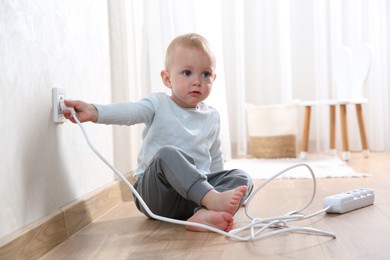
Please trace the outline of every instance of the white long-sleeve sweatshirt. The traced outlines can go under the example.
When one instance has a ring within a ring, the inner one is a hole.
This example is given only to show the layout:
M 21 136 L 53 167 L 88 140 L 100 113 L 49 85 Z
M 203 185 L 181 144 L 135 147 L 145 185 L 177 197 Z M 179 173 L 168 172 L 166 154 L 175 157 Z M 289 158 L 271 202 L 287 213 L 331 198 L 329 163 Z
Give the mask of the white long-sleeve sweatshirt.
M 131 125 L 141 123 L 145 123 L 145 128 L 142 135 L 143 139 L 143 143 L 138 158 L 138 168 L 135 173 L 137 176 L 142 174 L 157 151 L 161 148 L 167 145 L 173 145 L 183 150 L 195 160 L 195 164 L 198 170 L 205 173 L 223 171 L 223 161 L 219 136 L 220 128 L 220 118 L 218 112 L 213 108 L 202 102 L 195 108 L 186 109 L 179 106 L 165 93 L 154 93 L 149 96 L 137 102 L 118 103 L 107 105 L 95 105 L 98 111 L 98 119 L 97 123 L 125 125 Z

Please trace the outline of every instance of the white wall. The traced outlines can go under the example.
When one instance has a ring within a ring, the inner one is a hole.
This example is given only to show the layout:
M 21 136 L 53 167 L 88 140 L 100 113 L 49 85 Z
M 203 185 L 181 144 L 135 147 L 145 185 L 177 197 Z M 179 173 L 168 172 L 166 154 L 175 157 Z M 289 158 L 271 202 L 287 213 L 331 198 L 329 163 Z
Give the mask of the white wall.
M 62 206 L 114 179 L 112 173 L 92 152 L 86 144 L 77 125 L 66 123 L 58 125 L 51 122 L 50 114 L 51 104 L 51 89 L 55 86 L 66 87 L 72 99 L 83 99 L 91 102 L 104 103 L 111 102 L 108 18 L 107 2 L 103 0 L 63 1 L 39 0 L 30 1 L 14 0 L 1 0 L 0 5 L 0 161 L 0 238 L 34 221 L 55 211 Z M 112 128 L 109 126 L 86 123 L 86 127 L 92 141 L 101 152 L 111 161 L 113 157 Z

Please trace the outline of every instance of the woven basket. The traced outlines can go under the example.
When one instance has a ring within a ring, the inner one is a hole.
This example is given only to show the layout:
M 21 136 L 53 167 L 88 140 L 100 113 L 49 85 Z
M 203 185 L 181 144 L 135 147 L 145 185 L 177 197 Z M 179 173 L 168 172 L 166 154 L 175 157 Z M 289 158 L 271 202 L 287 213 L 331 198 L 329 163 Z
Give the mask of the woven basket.
M 296 135 L 287 135 L 283 136 L 279 136 L 259 137 L 249 137 L 249 155 L 258 158 L 289 158 L 297 156 L 297 150 L 296 148 L 297 144 Z
M 246 104 L 248 138 L 248 155 L 252 157 L 263 158 L 282 158 L 297 157 L 297 140 L 298 118 L 298 105 L 294 103 L 289 104 L 283 104 L 260 106 L 250 104 Z

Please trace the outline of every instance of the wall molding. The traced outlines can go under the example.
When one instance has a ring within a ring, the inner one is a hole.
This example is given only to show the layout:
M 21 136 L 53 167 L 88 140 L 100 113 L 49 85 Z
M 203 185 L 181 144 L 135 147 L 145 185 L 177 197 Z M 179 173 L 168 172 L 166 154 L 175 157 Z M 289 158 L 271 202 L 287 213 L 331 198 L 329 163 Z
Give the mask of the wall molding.
M 38 220 L 11 234 L 0 240 L 0 259 L 36 259 L 42 257 L 51 250 L 62 243 L 109 210 L 125 201 L 133 200 L 133 196 L 129 188 L 121 180 L 115 180 L 92 192 L 87 194 L 80 199 L 62 207 L 57 212 Z M 135 180 L 131 172 L 125 176 L 133 185 Z

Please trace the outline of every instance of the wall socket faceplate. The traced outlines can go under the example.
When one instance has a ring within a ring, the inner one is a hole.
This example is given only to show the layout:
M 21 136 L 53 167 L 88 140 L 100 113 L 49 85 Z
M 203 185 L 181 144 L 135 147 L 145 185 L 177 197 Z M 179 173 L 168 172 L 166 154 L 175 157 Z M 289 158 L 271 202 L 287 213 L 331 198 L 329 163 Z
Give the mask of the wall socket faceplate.
M 63 113 L 60 108 L 60 104 L 59 102 L 61 98 L 64 99 L 68 98 L 67 97 L 67 89 L 65 88 L 52 88 L 52 118 L 54 123 L 62 123 L 66 121 L 66 119 L 63 114 Z

